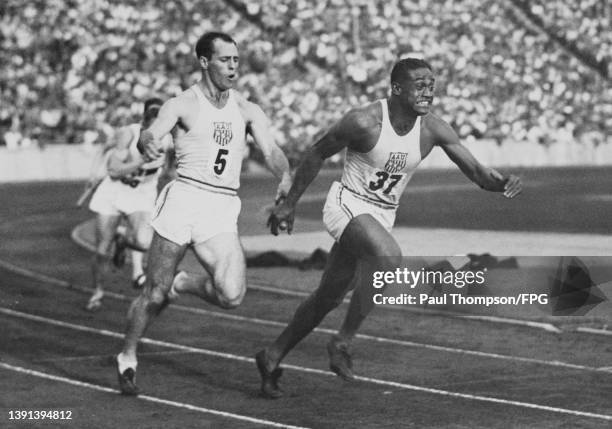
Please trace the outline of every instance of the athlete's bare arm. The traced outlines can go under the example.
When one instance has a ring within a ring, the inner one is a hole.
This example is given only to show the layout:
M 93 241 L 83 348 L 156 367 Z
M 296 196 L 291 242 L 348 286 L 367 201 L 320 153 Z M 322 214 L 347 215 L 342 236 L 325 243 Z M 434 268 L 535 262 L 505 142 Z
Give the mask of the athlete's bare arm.
M 163 153 L 163 145 L 161 140 L 166 134 L 170 133 L 181 117 L 186 109 L 184 97 L 179 96 L 170 99 L 163 104 L 157 116 L 151 125 L 147 129 L 142 131 L 137 145 L 145 160 L 150 161 L 159 158 Z
M 174 131 L 170 134 L 165 136 L 162 140 L 163 145 L 165 149 L 164 161 L 161 167 L 161 172 L 158 178 L 158 190 L 160 190 L 168 183 L 178 177 L 177 175 L 176 154 L 173 141 L 174 142 L 176 134 Z
M 496 192 L 503 192 L 504 197 L 512 198 L 518 195 L 522 190 L 522 185 L 521 180 L 518 176 L 512 175 L 505 177 L 495 169 L 489 168 L 482 165 L 460 141 L 455 131 L 445 121 L 430 113 L 426 118 L 425 124 L 430 135 L 434 145 L 440 146 L 448 156 L 460 169 L 468 178 L 485 190 Z
M 376 132 L 377 120 L 368 108 L 351 110 L 328 130 L 318 141 L 305 152 L 295 174 L 292 185 L 285 201 L 274 208 L 271 214 L 271 230 L 274 235 L 278 234 L 277 225 L 284 220 L 288 225 L 287 231 L 291 232 L 293 226 L 295 207 L 300 197 L 318 174 L 323 164 L 324 160 L 348 147 L 361 152 L 366 152 L 371 149 L 378 136 Z
M 97 186 L 103 178 L 108 175 L 108 163 L 111 150 L 115 148 L 118 141 L 122 139 L 126 131 L 125 127 L 120 129 L 114 130 L 107 140 L 96 149 L 90 168 L 90 172 L 88 178 L 87 187 Z
M 111 151 L 108 162 L 108 173 L 111 178 L 118 179 L 134 172 L 143 164 L 143 160 L 139 158 L 140 159 L 129 160 L 129 145 L 133 137 L 132 132 L 127 126 L 117 131 L 114 148 Z
M 274 138 L 270 130 L 270 122 L 267 116 L 259 106 L 244 99 L 239 94 L 237 97 L 238 105 L 247 124 L 247 129 L 253 138 L 255 143 L 262 152 L 266 165 L 270 170 L 280 181 L 277 193 L 277 198 L 286 196 L 291 184 L 291 176 L 289 163 L 285 154 L 276 143 Z

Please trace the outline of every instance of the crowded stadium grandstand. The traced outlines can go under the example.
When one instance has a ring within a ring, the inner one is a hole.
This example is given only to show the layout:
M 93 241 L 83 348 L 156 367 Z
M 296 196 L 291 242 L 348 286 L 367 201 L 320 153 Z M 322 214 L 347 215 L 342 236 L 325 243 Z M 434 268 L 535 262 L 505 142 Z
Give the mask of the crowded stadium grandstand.
M 273 119 L 277 139 L 293 160 L 318 132 L 350 107 L 387 94 L 389 68 L 398 57 L 420 55 L 431 63 L 439 77 L 435 110 L 466 139 L 525 140 L 546 144 L 567 138 L 598 144 L 608 140 L 612 123 L 612 95 L 610 65 L 612 58 L 612 7 L 604 0 L 551 1 L 495 0 L 450 0 L 431 2 L 424 0 L 329 0 L 314 2 L 303 0 L 189 0 L 180 2 L 156 0 L 41 0 L 26 2 L 7 0 L 0 3 L 0 89 L 3 102 L 0 107 L 0 143 L 12 147 L 103 140 L 111 128 L 132 121 L 146 96 L 173 96 L 198 78 L 198 67 L 191 49 L 197 37 L 207 30 L 218 29 L 234 35 L 243 53 L 239 88 L 260 104 Z

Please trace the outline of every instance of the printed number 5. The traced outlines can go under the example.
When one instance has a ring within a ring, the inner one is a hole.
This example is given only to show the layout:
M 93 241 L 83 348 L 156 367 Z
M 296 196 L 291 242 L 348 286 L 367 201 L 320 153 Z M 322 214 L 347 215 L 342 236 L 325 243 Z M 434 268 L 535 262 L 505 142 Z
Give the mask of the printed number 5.
M 391 175 L 384 171 L 379 171 L 375 174 L 378 178 L 377 182 L 371 181 L 369 184 L 369 188 L 374 191 L 381 189 L 385 185 L 386 181 L 390 178 L 389 185 L 382 191 L 385 195 L 389 194 L 395 185 L 404 177 L 400 174 L 395 174 Z
M 214 165 L 214 172 L 219 175 L 222 174 L 227 164 L 227 160 L 223 157 L 229 153 L 230 152 L 226 149 L 219 149 Z

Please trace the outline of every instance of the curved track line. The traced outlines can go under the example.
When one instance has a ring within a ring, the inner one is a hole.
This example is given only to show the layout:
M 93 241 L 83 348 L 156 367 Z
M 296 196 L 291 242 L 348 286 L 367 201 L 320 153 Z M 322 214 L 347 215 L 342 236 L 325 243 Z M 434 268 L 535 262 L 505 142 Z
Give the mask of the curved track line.
M 612 421 L 612 415 L 601 414 L 535 404 L 492 397 L 455 392 L 374 378 L 361 376 L 356 376 L 355 379 L 361 381 L 377 385 L 457 398 L 526 408 L 566 415 Z M 79 331 L 97 334 L 115 338 L 124 338 L 122 333 L 90 327 L 12 310 L 4 307 L 0 307 L 0 313 L 9 316 Z M 189 346 L 142 337 L 141 342 L 147 344 L 179 350 L 189 351 L 215 357 L 250 363 L 254 363 L 254 359 L 248 357 Z M 336 376 L 331 372 L 297 365 L 283 364 L 282 367 L 302 372 L 331 376 Z
M 232 413 L 193 405 L 146 395 L 140 395 L 136 398 L 146 401 L 156 403 L 203 413 L 266 426 L 287 429 L 305 429 L 305 428 L 297 426 L 283 424 L 267 420 Z M 1 362 L 0 363 L 0 368 L 7 370 L 54 381 L 108 393 L 120 394 L 120 392 L 114 389 L 99 385 L 50 374 Z
M 563 332 L 552 323 L 523 320 L 492 316 L 472 315 L 467 315 L 450 311 L 440 310 L 424 310 L 415 308 L 397 307 L 384 307 L 385 309 L 395 311 L 403 311 L 411 313 L 433 315 L 456 318 L 467 318 L 473 320 L 495 323 L 499 323 L 530 327 L 544 330 L 548 332 L 557 333 Z M 288 290 L 256 283 L 249 283 L 248 287 L 249 289 L 296 297 L 308 297 L 309 293 Z M 81 223 L 71 230 L 71 239 L 77 244 L 95 254 L 95 247 L 89 242 L 82 238 L 79 232 L 85 223 Z M 342 302 L 348 303 L 351 298 L 345 298 Z
M 539 359 L 470 350 L 435 345 L 363 334 L 356 334 L 356 338 L 376 342 L 408 347 L 420 348 L 444 352 L 488 358 L 535 364 L 577 370 L 593 372 L 610 372 L 609 368 L 598 368 L 558 361 L 548 361 Z M 252 323 L 269 326 L 285 327 L 287 323 L 263 319 L 236 315 L 230 313 L 213 311 L 177 304 L 170 304 L 171 308 L 185 312 L 241 322 Z M 85 293 L 91 293 L 93 289 L 74 285 L 70 283 L 15 266 L 5 261 L 0 260 L 0 267 L 43 282 Z M 131 302 L 133 298 L 123 294 L 107 291 L 105 297 Z M 314 332 L 333 335 L 337 331 L 324 328 L 315 328 Z

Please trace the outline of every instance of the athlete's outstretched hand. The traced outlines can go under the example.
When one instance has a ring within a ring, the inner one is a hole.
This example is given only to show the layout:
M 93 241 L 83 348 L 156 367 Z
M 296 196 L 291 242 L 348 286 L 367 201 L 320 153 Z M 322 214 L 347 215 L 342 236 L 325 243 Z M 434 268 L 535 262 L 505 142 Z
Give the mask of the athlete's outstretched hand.
M 506 178 L 506 182 L 504 187 L 504 191 L 503 195 L 507 198 L 513 198 L 518 195 L 522 192 L 522 183 L 521 178 L 515 175 L 511 175 Z
M 137 147 L 138 151 L 142 154 L 143 158 L 146 162 L 152 161 L 162 156 L 163 152 L 163 147 L 160 141 L 156 140 L 151 132 L 147 130 L 143 130 L 137 143 Z
M 292 234 L 295 212 L 295 207 L 288 205 L 284 196 L 281 196 L 276 202 L 275 206 L 271 209 L 267 224 L 272 234 L 276 236 L 282 231 L 286 230 L 288 234 Z
M 502 174 L 495 170 L 491 170 L 491 175 L 498 181 L 504 183 L 503 188 L 503 193 L 504 197 L 509 198 L 513 198 L 518 195 L 522 192 L 522 183 L 521 178 L 517 176 L 512 174 L 506 177 L 505 178 Z

